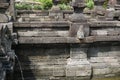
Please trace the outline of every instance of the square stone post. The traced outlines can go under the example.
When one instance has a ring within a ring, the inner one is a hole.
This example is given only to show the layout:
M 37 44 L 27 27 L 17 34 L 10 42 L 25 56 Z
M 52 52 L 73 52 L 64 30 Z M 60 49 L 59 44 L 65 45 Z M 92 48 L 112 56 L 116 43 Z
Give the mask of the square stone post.
M 80 39 L 82 39 L 87 36 L 89 35 L 89 28 L 87 24 L 87 20 L 84 15 L 83 12 L 83 11 L 85 7 L 85 1 L 83 0 L 73 0 L 72 5 L 74 9 L 74 13 L 71 15 L 69 19 L 71 23 L 69 31 L 69 35 L 72 37 L 76 37 Z
M 87 51 L 88 45 L 84 44 L 71 44 L 70 47 L 70 57 L 67 61 L 66 72 L 66 76 L 69 77 L 74 77 L 75 79 L 76 80 L 76 79 L 81 80 L 85 80 L 85 79 L 89 80 L 91 75 L 91 66 L 88 60 L 87 59 Z
M 59 0 L 52 0 L 53 2 L 53 6 L 49 12 L 49 17 L 54 20 L 56 21 L 61 20 L 63 20 L 63 13 L 60 9 L 58 5 L 58 3 L 61 1 Z
M 85 79 L 89 80 L 91 75 L 91 67 L 89 61 L 87 59 L 87 45 L 81 44 L 71 44 L 70 47 L 70 57 L 67 61 L 66 72 L 66 76 L 69 77 L 74 77 L 74 80 L 85 80 Z M 73 0 L 72 3 L 73 9 L 74 7 L 74 11 L 73 15 L 70 16 L 70 20 L 71 24 L 70 28 L 69 32 L 70 30 L 70 36 L 72 37 L 76 37 L 80 39 L 84 39 L 85 37 L 89 35 L 89 29 L 87 25 L 87 20 L 84 15 L 83 12 L 84 6 L 85 8 L 85 4 L 84 0 Z

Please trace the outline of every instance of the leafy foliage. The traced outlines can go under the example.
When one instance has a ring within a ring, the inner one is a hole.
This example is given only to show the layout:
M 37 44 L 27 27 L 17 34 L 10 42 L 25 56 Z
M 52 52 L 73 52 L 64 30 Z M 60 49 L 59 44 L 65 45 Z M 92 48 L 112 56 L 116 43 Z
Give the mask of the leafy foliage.
M 108 5 L 109 0 L 105 0 L 104 4 L 103 5 L 104 8 L 107 8 L 107 3 Z
M 94 7 L 94 1 L 92 0 L 88 0 L 86 1 L 86 5 L 89 9 L 93 9 Z
M 19 4 L 15 4 L 15 7 L 19 10 L 23 10 L 21 9 L 26 10 L 31 10 L 32 9 L 32 5 L 27 4 L 23 3 L 17 3 Z
M 51 8 L 53 4 L 52 1 L 53 0 L 35 0 L 41 2 L 42 4 L 41 3 L 41 8 L 47 10 Z
M 38 5 L 34 5 L 33 8 L 35 10 L 42 10 L 42 6 Z
M 63 3 L 64 4 L 59 4 L 60 9 L 63 10 L 71 10 L 73 8 L 69 5 L 67 5 Z
M 17 8 L 15 9 L 22 10 L 33 10 L 31 9 L 38 10 L 47 10 L 51 9 L 51 8 L 53 5 L 52 0 L 32 0 L 36 2 L 40 2 L 42 4 L 38 5 L 33 5 L 25 3 L 16 3 L 15 7 Z M 68 3 L 72 0 L 61 0 L 59 5 L 57 6 L 59 6 L 61 10 L 68 10 L 72 9 L 70 5 L 66 4 Z

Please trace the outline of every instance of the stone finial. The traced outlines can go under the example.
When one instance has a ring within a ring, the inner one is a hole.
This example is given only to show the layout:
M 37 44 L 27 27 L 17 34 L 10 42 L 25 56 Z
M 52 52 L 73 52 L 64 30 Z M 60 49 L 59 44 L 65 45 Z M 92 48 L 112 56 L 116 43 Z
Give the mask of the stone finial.
M 72 37 L 76 37 L 80 39 L 84 39 L 85 35 L 86 37 L 86 30 L 88 30 L 88 28 L 86 25 L 87 25 L 87 20 L 84 14 L 83 15 L 83 11 L 85 7 L 85 0 L 72 0 L 72 5 L 74 9 L 74 13 L 69 17 L 71 18 L 69 18 L 72 23 L 71 24 L 69 32 L 70 32 L 70 36 Z M 87 31 L 87 33 L 88 32 L 90 31 Z
M 95 4 L 95 5 L 100 6 L 102 6 L 106 0 L 94 0 Z
M 56 5 L 61 1 L 59 0 L 52 0 L 53 4 Z
M 84 8 L 85 8 L 85 0 L 72 0 L 72 5 L 74 9 L 74 12 L 82 13 Z
M 51 11 L 59 11 L 60 10 L 60 6 L 59 8 L 58 3 L 61 1 L 59 0 L 52 0 L 53 4 L 52 9 L 51 7 Z
M 85 21 L 86 20 L 83 14 L 83 11 L 85 7 L 85 0 L 72 0 L 72 5 L 74 9 L 74 11 L 73 15 L 70 16 L 70 21 L 74 22 L 78 22 Z
M 85 7 L 85 0 L 72 0 L 72 6 L 75 7 Z

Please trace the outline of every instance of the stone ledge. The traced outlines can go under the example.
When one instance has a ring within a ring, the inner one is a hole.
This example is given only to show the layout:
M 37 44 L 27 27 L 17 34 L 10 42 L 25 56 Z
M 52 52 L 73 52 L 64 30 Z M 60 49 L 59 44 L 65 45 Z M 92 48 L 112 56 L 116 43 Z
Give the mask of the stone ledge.
M 19 43 L 20 44 L 36 44 L 47 43 L 51 43 L 49 44 L 54 43 L 80 43 L 80 40 L 74 37 L 20 37 L 19 39 L 18 37 Z
M 34 27 L 38 27 L 39 28 L 40 27 L 47 28 L 51 27 L 50 28 L 58 27 L 62 28 L 60 27 L 68 27 L 69 25 L 70 24 L 66 21 L 46 21 L 42 22 L 14 22 L 14 24 L 13 24 L 15 28 L 19 27 L 17 28 L 22 28 L 29 27 L 27 28 Z

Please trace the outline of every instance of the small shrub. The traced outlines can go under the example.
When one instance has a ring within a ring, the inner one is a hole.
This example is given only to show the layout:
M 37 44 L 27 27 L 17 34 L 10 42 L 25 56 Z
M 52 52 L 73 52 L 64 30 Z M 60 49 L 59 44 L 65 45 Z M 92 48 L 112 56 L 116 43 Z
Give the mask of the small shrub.
M 35 10 L 42 10 L 42 6 L 38 5 L 34 5 L 33 8 Z
M 18 3 L 16 4 L 15 5 L 16 9 L 21 10 L 31 10 L 32 9 L 32 5 L 27 4 L 23 3 Z
M 59 4 L 60 9 L 63 10 L 71 10 L 73 8 L 71 6 L 63 3 L 64 4 Z
M 51 8 L 53 5 L 52 0 L 39 0 L 39 2 L 43 3 L 41 4 L 42 8 L 43 9 L 47 10 Z
M 86 4 L 87 8 L 92 9 L 94 8 L 94 1 L 92 0 L 86 0 Z

